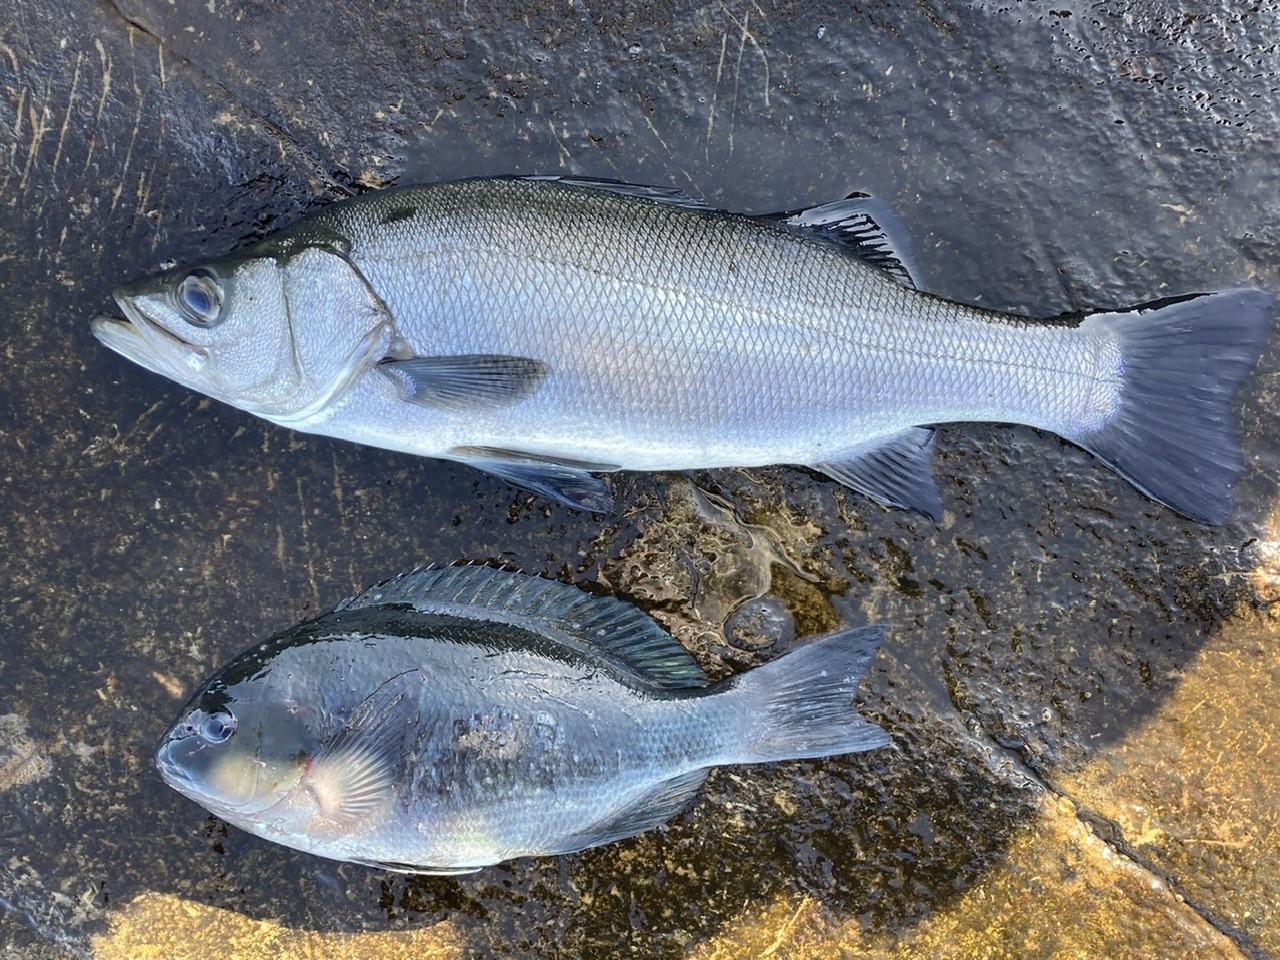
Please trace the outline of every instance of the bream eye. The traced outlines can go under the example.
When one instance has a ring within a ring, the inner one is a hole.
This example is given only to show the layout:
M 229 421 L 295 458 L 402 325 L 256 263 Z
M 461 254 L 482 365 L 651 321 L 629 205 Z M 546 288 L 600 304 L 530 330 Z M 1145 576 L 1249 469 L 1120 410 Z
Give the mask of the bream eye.
M 236 729 L 236 719 L 233 714 L 223 711 L 217 711 L 204 718 L 199 727 L 199 734 L 205 741 L 215 744 L 223 743 L 233 735 Z
M 223 300 L 223 289 L 216 276 L 210 270 L 198 269 L 185 275 L 177 288 L 177 298 L 185 319 L 194 325 L 202 327 L 212 327 L 219 321 Z

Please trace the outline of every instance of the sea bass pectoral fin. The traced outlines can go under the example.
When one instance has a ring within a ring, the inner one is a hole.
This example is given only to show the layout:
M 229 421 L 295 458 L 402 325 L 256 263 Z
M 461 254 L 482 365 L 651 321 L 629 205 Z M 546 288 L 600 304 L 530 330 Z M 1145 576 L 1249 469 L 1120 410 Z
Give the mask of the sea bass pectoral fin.
M 841 245 L 867 263 L 882 270 L 903 286 L 918 290 L 916 279 L 919 275 L 910 236 L 904 223 L 886 201 L 856 192 L 845 199 L 798 211 L 790 211 L 764 215 L 762 219 L 777 221 Z
M 749 719 L 738 754 L 726 762 L 756 763 L 787 759 L 819 757 L 874 749 L 889 744 L 889 737 L 882 729 L 859 716 L 852 703 L 856 690 L 882 641 L 886 627 L 879 625 L 839 631 L 810 643 L 760 667 L 735 676 L 722 684 L 725 694 L 746 699 L 743 715 Z
M 394 795 L 397 777 L 413 751 L 418 733 L 421 689 L 425 679 L 421 671 L 413 670 L 398 675 L 387 681 L 357 707 L 335 737 L 312 758 L 297 787 L 308 792 L 317 811 L 312 829 L 326 829 L 335 833 L 347 832 L 363 824 L 386 805 Z
M 572 835 L 548 853 L 569 852 L 606 844 L 641 833 L 665 823 L 692 801 L 708 773 L 704 767 L 658 783 L 607 817 Z
M 581 462 L 498 448 L 462 446 L 450 449 L 449 455 L 470 465 L 494 474 L 515 485 L 539 494 L 571 507 L 605 513 L 613 510 L 613 500 L 606 485 L 589 471 L 611 472 L 620 469 L 617 465 Z
M 940 498 L 931 470 L 934 432 L 931 428 L 914 427 L 869 446 L 844 455 L 839 460 L 816 463 L 811 466 L 844 484 L 886 505 L 915 510 L 936 521 L 942 516 Z
M 1118 407 L 1104 422 L 1063 435 L 1101 459 L 1145 493 L 1187 517 L 1214 525 L 1224 523 L 1229 515 L 1233 488 L 1245 467 L 1234 425 L 1233 399 L 1264 347 L 1272 315 L 1273 295 L 1259 289 L 1240 289 L 1182 299 L 1160 306 L 1089 316 L 1079 329 L 1118 338 L 1122 373 Z
M 500 355 L 456 355 L 382 360 L 376 368 L 401 386 L 403 400 L 423 406 L 455 412 L 509 406 L 537 392 L 551 369 L 544 361 L 523 357 Z

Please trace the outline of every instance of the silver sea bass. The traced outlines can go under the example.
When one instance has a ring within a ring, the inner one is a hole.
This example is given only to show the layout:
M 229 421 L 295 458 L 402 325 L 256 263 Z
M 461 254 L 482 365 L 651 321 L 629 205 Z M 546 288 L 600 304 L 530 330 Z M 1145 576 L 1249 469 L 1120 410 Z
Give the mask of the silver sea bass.
M 884 634 L 882 626 L 840 631 L 711 687 L 685 650 L 642 612 L 613 598 L 594 597 L 563 583 L 476 566 L 421 570 L 365 591 L 323 616 L 275 636 L 229 663 L 195 694 L 158 748 L 157 764 L 166 782 L 223 819 L 263 838 L 318 855 L 406 872 L 464 873 L 514 857 L 566 853 L 631 836 L 668 820 L 693 796 L 710 767 L 869 750 L 889 742 L 885 732 L 858 716 L 851 699 Z
M 1232 398 L 1260 353 L 1270 317 L 1271 295 L 1245 288 L 1087 318 L 1076 326 L 1044 324 L 950 302 L 915 289 L 909 242 L 895 214 L 880 200 L 857 197 L 797 212 L 750 217 L 718 211 L 673 190 L 570 178 L 498 178 L 396 188 L 333 204 L 307 220 L 232 255 L 137 282 L 114 294 L 126 318 L 97 316 L 92 329 L 103 343 L 152 371 L 284 426 L 412 453 L 462 461 L 569 504 L 599 510 L 612 504 L 598 472 L 792 464 L 810 466 L 879 500 L 939 516 L 942 508 L 930 471 L 932 424 L 955 421 L 1010 421 L 1050 430 L 1090 451 L 1155 499 L 1196 520 L 1223 523 L 1244 461 L 1233 428 Z

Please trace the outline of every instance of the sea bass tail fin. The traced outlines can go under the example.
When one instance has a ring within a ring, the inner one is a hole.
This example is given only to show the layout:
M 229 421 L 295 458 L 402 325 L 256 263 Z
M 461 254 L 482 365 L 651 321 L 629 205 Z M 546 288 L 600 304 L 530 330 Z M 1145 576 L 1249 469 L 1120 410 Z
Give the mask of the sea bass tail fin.
M 740 755 L 734 762 L 752 763 L 825 756 L 868 750 L 889 744 L 889 737 L 883 730 L 861 717 L 853 705 L 854 694 L 884 636 L 885 626 L 874 626 L 839 631 L 789 653 L 765 665 L 737 676 L 728 682 L 733 695 L 746 699 L 748 720 Z
M 1231 409 L 1236 392 L 1257 360 L 1265 342 L 1271 315 L 1273 296 L 1262 290 L 1240 289 L 1182 299 L 1159 307 L 1090 316 L 1080 327 L 1114 335 L 1120 339 L 1124 374 L 1119 411 L 1100 429 L 1068 437 L 1118 471 L 1141 491 L 1189 518 L 1216 525 L 1224 523 L 1229 515 L 1233 487 L 1245 468 Z

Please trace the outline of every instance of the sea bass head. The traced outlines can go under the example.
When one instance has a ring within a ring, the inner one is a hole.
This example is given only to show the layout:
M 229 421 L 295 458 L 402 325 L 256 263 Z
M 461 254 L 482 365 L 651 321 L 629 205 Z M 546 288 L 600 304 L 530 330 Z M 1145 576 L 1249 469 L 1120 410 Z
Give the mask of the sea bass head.
M 212 397 L 271 420 L 285 423 L 314 415 L 338 397 L 372 365 L 392 352 L 398 338 L 386 307 L 343 253 L 340 244 L 283 244 L 277 241 L 191 267 L 177 267 L 117 289 L 113 296 L 125 316 L 99 315 L 92 323 L 92 331 L 103 344 L 144 367 Z
M 316 738 L 308 712 L 281 691 L 269 668 L 215 677 L 193 696 L 161 741 L 156 754 L 157 766 L 166 783 L 229 822 L 243 824 L 277 805 L 296 787 L 316 749 Z

